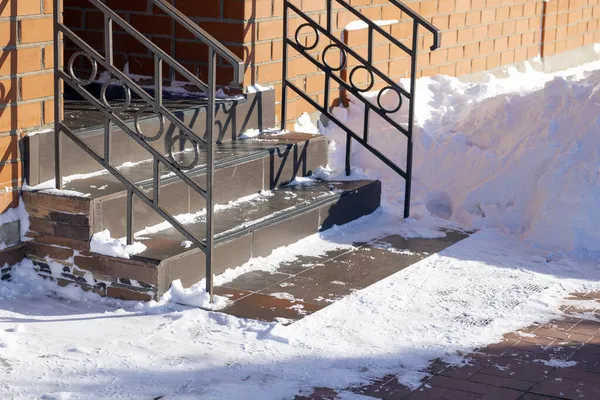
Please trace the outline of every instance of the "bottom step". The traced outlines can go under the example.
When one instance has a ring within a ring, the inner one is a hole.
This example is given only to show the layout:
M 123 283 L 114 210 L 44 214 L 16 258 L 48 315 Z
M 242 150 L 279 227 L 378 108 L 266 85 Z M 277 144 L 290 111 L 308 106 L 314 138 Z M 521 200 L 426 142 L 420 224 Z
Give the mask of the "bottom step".
M 230 268 L 242 265 L 253 257 L 267 256 L 276 248 L 294 243 L 311 234 L 350 222 L 375 211 L 380 206 L 381 186 L 380 181 L 361 181 L 331 182 L 302 180 L 292 185 L 218 207 L 215 214 L 216 245 L 214 250 L 212 272 L 217 275 Z M 33 241 L 27 242 L 27 254 L 39 268 L 41 274 L 60 280 L 63 284 L 70 281 L 101 294 L 119 298 L 141 300 L 157 299 L 168 290 L 172 281 L 179 279 L 186 288 L 205 278 L 205 254 L 197 248 L 185 248 L 185 238 L 175 229 L 162 225 L 136 233 L 136 240 L 146 245 L 146 250 L 128 259 L 117 258 L 90 252 L 89 243 L 68 238 L 58 239 L 51 227 L 62 225 L 49 220 L 40 231 L 29 232 Z M 200 212 L 198 215 L 187 215 L 183 221 L 186 229 L 198 238 L 204 238 L 205 218 Z M 48 212 L 48 217 L 63 221 L 60 212 Z M 75 206 L 70 204 L 69 211 Z

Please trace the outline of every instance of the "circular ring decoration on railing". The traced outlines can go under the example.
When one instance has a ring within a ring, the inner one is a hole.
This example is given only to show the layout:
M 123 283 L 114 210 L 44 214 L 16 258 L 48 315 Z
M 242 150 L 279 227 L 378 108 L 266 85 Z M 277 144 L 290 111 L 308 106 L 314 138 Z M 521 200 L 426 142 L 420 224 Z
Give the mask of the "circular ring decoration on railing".
M 130 88 L 126 86 L 123 82 L 116 78 L 111 78 L 104 83 L 101 89 L 101 99 L 104 104 L 110 109 L 126 109 L 130 107 L 131 103 L 131 99 L 132 97 Z M 124 88 L 125 96 L 125 103 L 118 106 L 110 105 L 107 98 L 107 90 L 111 84 L 116 84 Z
M 194 168 L 198 164 L 199 158 L 198 144 L 191 140 L 188 136 L 184 134 L 180 134 L 172 138 L 169 147 L 169 159 L 179 168 L 183 170 L 188 170 Z M 187 164 L 182 164 L 175 158 L 173 150 L 173 146 L 181 141 L 185 142 L 189 142 L 193 144 L 194 157 L 192 162 Z
M 309 23 L 304 23 L 299 26 L 296 30 L 295 35 L 295 43 L 305 51 L 306 51 L 312 50 L 318 46 L 319 40 L 320 39 L 318 30 L 311 24 Z M 315 35 L 315 39 L 314 43 L 310 46 L 306 46 L 300 43 L 300 39 L 299 37 L 301 30 L 306 27 L 310 27 L 313 31 Z
M 379 91 L 377 98 L 377 102 L 378 106 L 382 112 L 390 114 L 397 113 L 395 112 L 399 111 L 402 106 L 403 102 L 402 98 L 402 94 L 399 89 L 396 88 L 392 86 L 388 86 L 383 88 Z M 385 108 L 382 104 L 381 101 L 383 95 L 387 90 L 391 90 L 395 92 L 398 96 L 398 104 L 396 108 L 390 109 Z
M 165 121 L 165 117 L 161 114 L 155 110 L 154 113 L 158 116 L 159 124 L 159 128 L 157 133 L 153 136 L 146 136 L 142 131 L 140 124 L 140 118 L 145 111 L 149 109 L 152 110 L 152 106 L 146 105 L 148 106 L 141 107 L 136 113 L 134 117 L 134 127 L 136 132 L 140 137 L 149 142 L 158 140 L 162 136 L 164 132 Z
M 325 66 L 332 71 L 339 71 L 346 67 L 347 61 L 347 56 L 346 51 L 335 44 L 331 44 L 326 46 L 322 54 L 322 61 Z M 338 49 L 340 52 L 340 62 L 339 66 L 334 68 L 327 61 L 326 56 L 328 51 L 333 49 Z
M 372 71 L 365 66 L 361 65 L 353 68 L 351 72 L 349 77 L 349 81 L 353 88 L 358 91 L 361 92 L 366 92 L 370 90 L 374 85 L 374 75 Z M 363 69 L 368 72 L 370 80 L 370 81 L 367 87 L 363 88 L 358 87 L 354 82 L 353 79 L 357 71 L 363 70 Z
M 83 51 L 78 51 L 73 54 L 70 58 L 68 62 L 68 71 L 72 79 L 76 81 L 79 85 L 84 86 L 91 84 L 96 78 L 98 70 L 98 65 L 96 60 L 87 53 Z M 75 61 L 79 56 L 83 56 L 89 60 L 92 67 L 92 70 L 89 77 L 87 79 L 83 79 L 76 76 L 74 66 Z

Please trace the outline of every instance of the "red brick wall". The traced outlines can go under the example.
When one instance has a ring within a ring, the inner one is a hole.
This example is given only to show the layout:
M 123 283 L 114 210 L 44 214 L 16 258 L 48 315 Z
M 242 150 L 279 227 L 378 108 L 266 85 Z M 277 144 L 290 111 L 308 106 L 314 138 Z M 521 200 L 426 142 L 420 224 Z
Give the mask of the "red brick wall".
M 442 48 L 430 53 L 431 36 L 422 31 L 419 41 L 418 77 L 441 73 L 456 76 L 479 72 L 539 56 L 548 56 L 589 44 L 600 40 L 600 0 L 551 0 L 545 3 L 541 0 L 410 0 L 404 2 L 442 30 Z M 178 8 L 245 60 L 247 67 L 245 86 L 258 83 L 276 86 L 278 103 L 281 98 L 282 20 L 283 0 L 172 0 Z M 168 19 L 155 10 L 144 0 L 107 0 L 129 21 L 200 76 L 205 73 L 205 49 L 180 29 L 169 24 Z M 370 19 L 398 19 L 400 23 L 383 28 L 405 43 L 411 42 L 410 20 L 386 0 L 346 0 Z M 318 102 L 323 99 L 324 78 L 310 62 L 290 49 L 289 56 L 289 78 Z M 402 51 L 376 34 L 375 41 L 374 65 L 395 80 L 408 76 L 409 61 Z M 67 20 L 79 33 L 100 36 L 102 25 L 94 11 L 85 9 L 86 0 L 65 0 Z M 131 72 L 150 75 L 152 70 L 148 53 L 123 39 L 118 50 L 122 55 L 129 54 Z M 293 2 L 314 19 L 325 25 L 325 0 L 294 0 Z M 312 108 L 290 91 L 288 99 L 288 117 L 290 121 Z M 333 19 L 334 34 L 340 37 L 345 26 L 356 18 L 347 11 L 335 6 L 337 12 Z M 347 41 L 361 56 L 366 54 L 366 30 L 347 33 Z M 290 36 L 303 21 L 293 15 L 290 19 Z M 316 57 L 320 57 L 326 41 L 322 40 L 312 53 Z M 229 76 L 227 69 L 221 68 L 220 83 L 226 83 Z M 349 60 L 349 67 L 357 64 L 356 60 Z M 301 35 L 303 40 L 311 40 L 309 35 Z M 380 87 L 383 82 L 376 82 L 375 87 Z
M 34 130 L 45 124 L 53 122 L 53 87 L 52 2 L 47 0 L 5 0 L 0 2 L 0 87 L 0 214 L 8 208 L 17 205 L 22 173 L 21 155 L 19 149 L 19 141 L 27 131 Z

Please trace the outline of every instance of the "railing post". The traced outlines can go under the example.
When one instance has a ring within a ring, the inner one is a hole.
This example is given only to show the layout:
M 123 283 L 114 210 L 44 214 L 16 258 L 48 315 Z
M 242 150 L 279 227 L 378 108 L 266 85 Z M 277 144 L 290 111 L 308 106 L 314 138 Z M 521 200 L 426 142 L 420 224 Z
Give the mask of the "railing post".
M 416 92 L 416 80 L 418 51 L 418 46 L 419 24 L 417 20 L 413 20 L 413 30 L 411 63 L 410 95 L 408 128 L 407 145 L 407 154 L 406 177 L 404 214 L 404 218 L 408 218 L 410 215 L 412 182 L 413 158 L 413 144 L 414 122 L 414 116 Z
M 287 70 L 287 48 L 288 26 L 288 1 L 284 0 L 283 5 L 284 8 L 283 13 L 283 37 L 282 44 L 283 48 L 282 52 L 283 56 L 282 61 L 282 86 L 281 109 L 281 130 L 285 130 L 286 126 L 287 114 Z
M 60 129 L 61 119 L 62 114 L 61 109 L 61 105 L 62 99 L 61 94 L 59 70 L 61 66 L 61 51 L 59 25 L 61 22 L 61 0 L 53 0 L 53 24 L 54 44 L 53 48 L 54 64 L 54 145 L 55 167 L 55 185 L 57 189 L 62 189 L 63 187 L 61 167 L 61 152 Z
M 126 217 L 126 237 L 127 245 L 132 245 L 134 240 L 133 227 L 134 222 L 133 215 L 133 198 L 134 194 L 132 189 L 128 188 L 127 192 Z
M 217 55 L 213 49 L 209 47 L 208 62 L 208 91 L 207 95 L 208 99 L 207 114 L 206 139 L 207 147 L 207 160 L 206 211 L 206 290 L 209 294 L 211 303 L 213 300 L 213 278 L 212 265 L 214 257 L 214 185 L 214 139 L 213 135 L 215 115 L 216 98 L 216 71 Z

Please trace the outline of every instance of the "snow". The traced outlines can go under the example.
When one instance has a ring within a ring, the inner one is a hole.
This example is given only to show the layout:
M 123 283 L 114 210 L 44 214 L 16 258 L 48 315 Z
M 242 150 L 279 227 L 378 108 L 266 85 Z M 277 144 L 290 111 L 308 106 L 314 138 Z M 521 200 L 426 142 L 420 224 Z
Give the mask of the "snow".
M 450 221 L 466 228 L 494 228 L 529 241 L 551 252 L 562 251 L 583 256 L 600 252 L 600 214 L 595 211 L 600 197 L 598 170 L 600 156 L 597 151 L 597 133 L 600 127 L 600 61 L 579 68 L 551 74 L 529 71 L 522 74 L 513 69 L 508 78 L 497 79 L 490 75 L 485 83 L 468 83 L 445 76 L 418 79 L 416 118 L 412 217 L 418 220 L 435 219 L 442 225 Z M 384 207 L 387 212 L 400 215 L 403 207 L 404 181 L 361 146 L 353 145 L 352 161 L 359 174 L 381 179 L 384 184 Z M 403 167 L 406 159 L 406 139 L 373 112 L 370 121 L 370 144 Z M 329 175 L 341 174 L 344 166 L 346 133 L 332 123 L 321 130 L 332 140 Z M 350 109 L 337 108 L 333 111 L 336 117 L 359 133 L 363 127 L 364 108 L 356 99 L 352 99 Z M 401 110 L 390 117 L 402 124 L 407 124 L 409 101 L 405 99 Z M 383 96 L 383 104 L 397 102 L 397 95 L 389 90 Z
M 272 86 L 263 86 L 259 84 L 256 84 L 252 86 L 248 86 L 246 89 L 246 93 L 250 94 L 252 93 L 256 93 L 272 90 L 275 88 Z
M 109 230 L 104 230 L 93 235 L 90 242 L 90 248 L 92 252 L 109 256 L 128 259 L 133 255 L 141 253 L 147 248 L 143 243 L 134 241 L 132 245 L 126 245 L 126 238 L 116 239 L 112 238 Z
M 344 29 L 347 31 L 352 31 L 366 29 L 370 26 L 365 22 L 361 20 L 356 20 L 349 23 L 348 23 Z M 374 20 L 372 22 L 379 26 L 386 26 L 395 24 L 399 22 L 398 20 Z
M 260 135 L 261 133 L 259 129 L 248 129 L 239 137 L 241 139 L 245 139 L 254 138 Z
M 189 288 L 184 288 L 180 280 L 173 281 L 169 290 L 161 299 L 160 305 L 171 302 L 194 307 L 198 307 L 206 309 L 220 309 L 228 305 L 228 300 L 224 297 L 215 295 L 212 303 L 209 295 L 205 290 L 205 285 L 203 280 L 201 283 L 196 284 Z
M 543 364 L 547 366 L 558 368 L 566 368 L 575 366 L 578 363 L 575 361 L 569 361 L 554 359 L 548 360 L 544 360 L 536 359 L 535 362 L 538 362 Z
M 319 133 L 319 129 L 315 126 L 310 117 L 308 113 L 303 113 L 298 119 L 295 123 L 294 127 L 294 131 L 297 132 L 315 134 Z
M 560 316 L 559 308 L 568 293 L 600 289 L 600 271 L 595 263 L 578 260 L 576 269 L 567 255 L 542 263 L 536 259 L 538 251 L 517 238 L 487 228 L 441 253 L 428 258 L 291 325 L 245 320 L 212 311 L 182 306 L 210 308 L 202 283 L 184 290 L 178 282 L 160 302 L 139 303 L 104 299 L 74 287 L 61 288 L 36 276 L 29 261 L 17 267 L 14 282 L 0 282 L 0 341 L 7 346 L 0 348 L 0 356 L 10 365 L 11 373 L 4 375 L 0 390 L 0 396 L 10 398 L 18 393 L 26 399 L 67 392 L 75 399 L 128 398 L 152 398 L 164 395 L 180 399 L 237 399 L 250 398 L 273 399 L 291 398 L 298 391 L 323 386 L 341 389 L 389 373 L 400 373 L 400 382 L 414 388 L 420 384 L 430 360 L 440 357 L 451 364 L 463 362 L 457 354 L 466 354 L 481 346 L 501 340 L 503 334 L 537 322 L 544 323 Z M 388 233 L 402 233 L 414 230 L 414 223 L 378 212 L 373 216 L 305 239 L 261 259 L 254 259 L 245 266 L 247 270 L 263 267 L 275 271 L 279 263 L 306 254 L 321 254 L 338 246 L 349 249 L 358 238 L 369 239 Z M 216 285 L 243 272 L 239 268 L 217 278 Z M 26 326 L 25 332 L 6 332 L 19 324 Z M 226 300 L 217 298 L 216 309 L 226 305 Z

